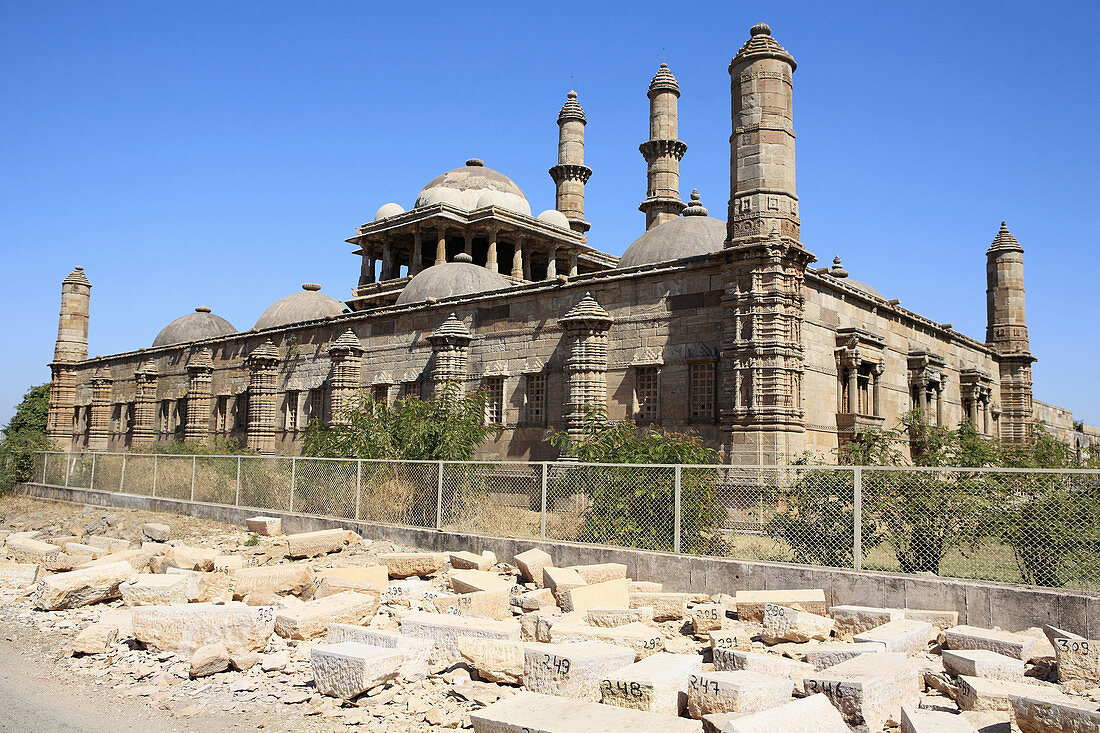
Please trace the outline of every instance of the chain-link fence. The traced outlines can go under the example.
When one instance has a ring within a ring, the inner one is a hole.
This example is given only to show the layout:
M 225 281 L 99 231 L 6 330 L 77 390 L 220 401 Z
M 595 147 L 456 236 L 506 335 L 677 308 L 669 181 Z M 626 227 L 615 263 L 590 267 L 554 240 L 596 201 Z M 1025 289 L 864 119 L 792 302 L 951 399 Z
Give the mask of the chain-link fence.
M 413 527 L 577 542 L 692 554 L 981 579 L 1092 591 L 1100 591 L 1100 471 L 1075 470 L 883 468 L 836 466 L 704 466 L 583 464 L 575 462 L 460 462 L 90 453 L 38 453 L 33 476 L 44 484 L 328 516 Z

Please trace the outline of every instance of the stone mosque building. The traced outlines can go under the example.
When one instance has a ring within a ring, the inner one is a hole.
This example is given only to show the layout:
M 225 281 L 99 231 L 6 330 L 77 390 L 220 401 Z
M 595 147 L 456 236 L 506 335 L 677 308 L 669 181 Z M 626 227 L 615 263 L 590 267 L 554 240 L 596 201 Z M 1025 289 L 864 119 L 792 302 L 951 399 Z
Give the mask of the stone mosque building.
M 63 280 L 60 322 L 52 368 L 48 433 L 65 449 L 103 451 L 177 440 L 237 439 L 258 453 L 298 454 L 306 423 L 317 418 L 335 424 L 363 392 L 385 402 L 432 394 L 453 380 L 488 393 L 487 421 L 501 427 L 499 438 L 482 446 L 480 457 L 519 460 L 557 457 L 545 438 L 549 430 L 577 430 L 590 404 L 605 404 L 611 418 L 696 432 L 731 464 L 772 464 L 808 450 L 825 455 L 873 426 L 893 426 L 906 411 L 919 407 L 933 422 L 953 426 L 967 419 L 982 433 L 1009 441 L 1026 441 L 1031 423 L 1043 419 L 1065 440 L 1092 434 L 1075 431 L 1070 411 L 1033 401 L 1022 248 L 1003 223 L 987 249 L 988 325 L 984 340 L 973 339 L 905 308 L 847 273 L 838 258 L 823 268 L 800 240 L 792 104 L 794 59 L 760 23 L 730 63 L 732 110 L 729 203 L 725 219 L 711 217 L 696 191 L 682 201 L 678 168 L 688 146 L 677 138 L 679 83 L 664 63 L 649 84 L 649 138 L 639 146 L 648 167 L 644 233 L 618 258 L 588 246 L 583 190 L 593 172 L 584 162 L 585 113 L 573 91 L 560 111 L 557 162 L 548 172 L 556 187 L 556 208 L 534 215 L 525 194 L 512 180 L 475 159 L 426 183 L 409 209 L 387 202 L 348 239 L 360 261 L 356 295 L 342 304 L 310 284 L 272 304 L 243 332 L 204 306 L 169 323 L 146 348 L 87 359 L 90 282 L 80 267 Z

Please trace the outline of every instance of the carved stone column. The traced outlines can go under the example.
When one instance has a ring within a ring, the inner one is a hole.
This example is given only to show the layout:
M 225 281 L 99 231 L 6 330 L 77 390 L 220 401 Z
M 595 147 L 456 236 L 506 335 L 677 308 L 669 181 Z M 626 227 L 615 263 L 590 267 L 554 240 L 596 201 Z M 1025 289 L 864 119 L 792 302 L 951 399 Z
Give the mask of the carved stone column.
M 498 230 L 494 228 L 489 231 L 486 268 L 495 273 L 498 272 L 497 247 L 498 247 Z
M 522 279 L 524 276 L 525 263 L 524 251 L 526 244 L 526 239 L 523 237 L 518 237 L 514 249 L 511 273 L 512 278 Z
M 472 340 L 472 335 L 462 321 L 458 319 L 455 313 L 451 313 L 448 317 L 428 338 L 432 348 L 430 375 L 433 396 L 441 396 L 452 391 L 459 393 L 463 392 L 467 371 L 468 348 Z
M 565 365 L 566 381 L 566 432 L 576 438 L 582 434 L 584 418 L 591 407 L 606 405 L 608 352 L 608 333 L 613 321 L 612 316 L 587 292 L 583 298 L 558 321 L 564 331 L 569 343 L 569 350 Z
M 266 340 L 249 355 L 247 362 L 250 373 L 248 405 L 247 448 L 260 453 L 275 454 L 276 394 L 277 367 L 279 362 L 279 352 L 271 340 Z
M 184 436 L 186 442 L 204 443 L 208 442 L 212 398 L 211 389 L 213 366 L 211 350 L 207 348 L 202 348 L 193 354 L 186 367 L 189 379 L 186 409 L 186 420 Z
M 142 364 L 135 374 L 136 390 L 135 403 L 134 424 L 131 440 L 131 446 L 150 445 L 154 442 L 155 430 L 155 418 L 158 372 L 154 362 L 149 361 Z
M 421 271 L 423 260 L 423 244 L 421 232 L 418 230 L 413 233 L 414 241 L 408 272 L 409 276 L 413 276 Z
M 557 276 L 557 246 L 552 244 L 549 250 L 546 278 L 548 280 L 554 280 Z
M 49 409 L 47 419 L 47 435 L 56 445 L 68 450 L 73 438 L 75 427 L 73 421 L 76 393 L 76 376 L 73 364 L 55 362 L 51 364 L 51 379 L 49 397 Z
M 330 377 L 331 393 L 331 414 L 330 423 L 335 424 L 346 424 L 350 422 L 347 412 L 355 406 L 360 382 L 363 348 L 353 330 L 349 327 L 328 349 L 332 364 Z
M 88 447 L 90 451 L 106 451 L 108 447 L 108 440 L 110 413 L 111 380 L 106 370 L 101 368 L 96 373 L 91 380 L 92 392 L 92 399 L 89 416 Z
M 440 227 L 437 231 L 437 242 L 434 263 L 436 265 L 444 264 L 446 261 L 446 230 Z

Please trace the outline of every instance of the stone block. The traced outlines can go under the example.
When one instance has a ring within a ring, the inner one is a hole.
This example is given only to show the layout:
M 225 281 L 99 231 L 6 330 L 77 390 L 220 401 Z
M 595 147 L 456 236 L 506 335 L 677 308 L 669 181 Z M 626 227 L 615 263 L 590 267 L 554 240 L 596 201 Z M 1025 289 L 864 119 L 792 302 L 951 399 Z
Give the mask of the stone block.
M 525 648 L 524 673 L 523 677 L 525 688 L 532 692 L 593 701 L 598 701 L 600 697 L 600 680 L 610 673 L 635 662 L 633 651 L 625 647 L 594 641 L 570 643 L 530 644 Z
M 1068 701 L 1072 703 L 1074 699 L 1066 696 L 1053 686 L 1043 686 L 1037 683 L 992 679 L 980 677 L 960 676 L 958 680 L 957 703 L 960 709 L 966 711 L 1012 711 L 1011 698 L 1015 696 L 1054 701 Z
M 448 554 L 448 560 L 453 568 L 458 569 L 470 569 L 484 571 L 488 571 L 495 563 L 495 559 L 485 556 L 466 551 L 454 552 Z
M 511 603 L 516 606 L 525 611 L 533 611 L 548 608 L 556 607 L 556 601 L 549 589 L 543 588 L 538 589 L 517 594 L 512 596 Z
M 739 620 L 763 622 L 766 604 L 782 605 L 793 609 L 824 616 L 828 609 L 823 589 L 793 589 L 784 590 L 737 591 L 735 595 Z
M 586 613 L 593 608 L 606 607 L 621 607 L 627 605 L 629 596 L 628 591 L 629 582 L 624 578 L 620 578 L 566 589 L 559 598 L 559 602 L 563 611 L 570 612 Z
M 588 584 L 577 571 L 569 568 L 558 568 L 551 566 L 543 567 L 543 585 L 550 589 L 561 606 L 563 602 L 564 594 L 567 590 Z
M 853 636 L 855 643 L 875 643 L 884 644 L 886 652 L 898 652 L 912 655 L 926 651 L 929 643 L 935 638 L 935 632 L 931 623 L 916 620 L 898 619 Z
M 862 643 L 850 642 L 827 642 L 807 649 L 804 654 L 804 661 L 819 670 L 834 666 L 850 659 L 866 654 L 886 651 L 885 645 L 878 643 L 866 642 Z
M 905 618 L 905 612 L 900 609 L 882 608 L 852 605 L 841 605 L 828 608 L 828 615 L 835 620 L 835 634 L 838 639 L 844 641 L 850 641 L 855 635 L 872 629 L 894 620 Z
M 95 559 L 103 556 L 109 554 L 108 550 L 101 547 L 96 547 L 75 542 L 66 542 L 63 547 L 64 553 L 73 557 L 90 558 Z
M 696 636 L 702 636 L 721 629 L 726 622 L 726 607 L 720 603 L 697 604 L 688 610 L 688 615 L 691 619 L 693 632 Z
M 708 636 L 711 649 L 737 649 L 748 650 L 752 649 L 753 632 L 738 623 L 723 628 L 709 632 Z
M 403 662 L 403 655 L 397 650 L 370 646 L 356 642 L 349 641 L 313 647 L 310 652 L 310 660 L 315 684 L 318 691 L 327 696 L 350 700 L 372 688 L 398 676 Z
M 814 639 L 824 641 L 831 637 L 835 621 L 831 618 L 775 604 L 766 604 L 761 637 L 766 644 L 773 644 L 784 642 L 806 642 Z
M 190 658 L 190 674 L 192 678 L 198 678 L 225 671 L 229 668 L 230 662 L 229 653 L 225 645 L 220 641 L 197 648 Z
M 701 673 L 702 657 L 696 654 L 676 654 L 658 653 L 609 674 L 600 681 L 601 702 L 610 705 L 678 716 L 686 705 L 689 677 Z
M 516 621 L 502 621 L 424 612 L 412 612 L 400 620 L 401 633 L 416 638 L 428 639 L 434 642 L 429 663 L 449 665 L 462 660 L 454 641 L 465 637 L 513 640 L 520 641 L 520 624 Z
M 85 538 L 83 544 L 103 549 L 110 553 L 123 551 L 131 548 L 132 543 L 128 540 L 103 536 L 92 535 Z
M 163 523 L 146 523 L 141 526 L 142 535 L 156 542 L 165 542 L 170 538 L 171 532 L 171 527 Z
M 791 701 L 764 711 L 737 717 L 727 722 L 720 733 L 852 733 L 841 715 L 824 694 L 815 694 L 808 697 Z
M 278 540 L 279 546 L 285 549 L 287 557 L 296 558 L 315 557 L 341 551 L 348 543 L 350 533 L 346 530 L 339 528 L 287 535 Z
M 119 639 L 119 629 L 116 625 L 105 623 L 93 623 L 82 630 L 73 641 L 72 654 L 97 654 L 106 653 Z
M 488 682 L 518 685 L 523 684 L 524 658 L 524 644 L 518 641 L 494 639 L 470 638 L 458 638 L 455 643 L 457 649 L 462 658 L 477 670 L 479 678 Z
M 433 640 L 413 637 L 398 633 L 382 631 L 348 624 L 330 623 L 327 628 L 326 643 L 331 644 L 349 641 L 365 644 L 369 646 L 396 650 L 402 654 L 404 660 L 399 671 L 399 676 L 406 679 L 421 679 L 429 674 L 429 662 L 433 645 Z
M 389 575 L 388 568 L 383 565 L 374 565 L 370 566 L 359 566 L 328 568 L 316 570 L 314 575 L 318 581 L 327 578 L 342 578 L 360 581 L 368 584 L 380 592 L 385 590 L 389 584 Z
M 974 727 L 964 716 L 944 711 L 926 710 L 913 707 L 903 707 L 901 713 L 901 733 L 977 733 Z
M 164 555 L 165 566 L 205 572 L 214 571 L 214 560 L 220 553 L 217 549 L 192 547 L 182 545 L 169 548 Z
M 379 563 L 387 567 L 390 578 L 407 578 L 415 576 L 423 577 L 431 575 L 439 571 L 445 563 L 445 556 L 441 553 L 399 552 L 382 554 L 376 559 Z
M 883 652 L 859 656 L 807 676 L 803 683 L 807 694 L 823 693 L 828 696 L 848 724 L 859 730 L 880 731 L 891 721 L 900 725 L 900 710 L 904 705 L 916 706 L 919 701 L 918 671 L 916 665 L 905 654 Z
M 588 584 L 595 584 L 618 579 L 626 579 L 627 565 L 618 563 L 602 563 L 596 564 L 569 566 L 569 569 L 575 570 Z
M 663 589 L 663 584 L 659 582 L 647 581 L 638 581 L 636 580 L 631 582 L 630 587 L 630 594 L 643 593 L 660 593 Z
M 233 578 L 225 573 L 200 573 L 193 571 L 185 571 L 178 569 L 174 569 L 176 573 L 187 573 L 189 580 L 188 587 L 189 601 L 195 602 L 233 601 Z M 192 582 L 197 586 L 197 595 L 191 598 Z M 259 605 L 254 602 L 249 605 Z
M 652 626 L 654 623 L 652 607 L 626 608 L 607 608 L 601 607 L 590 609 L 587 613 L 587 623 L 592 626 L 609 627 L 615 627 L 633 623 L 641 623 Z
M 125 606 L 162 605 L 180 604 L 189 602 L 188 593 L 188 577 L 179 575 L 138 574 L 132 582 L 125 583 L 120 586 L 120 591 Z
M 383 594 L 383 599 L 388 602 L 407 602 L 414 598 L 435 597 L 442 595 L 430 581 L 413 577 L 389 583 Z
M 1058 700 L 1050 700 L 1013 694 L 1010 698 L 1014 723 L 1022 733 L 1079 733 L 1100 731 L 1100 714 L 1095 703 L 1081 698 Z
M 687 697 L 687 711 L 690 716 L 697 719 L 705 715 L 715 713 L 754 713 L 789 702 L 794 690 L 794 683 L 790 679 L 774 677 L 751 671 L 740 670 L 736 671 L 718 671 L 693 674 L 688 678 Z
M 253 593 L 259 592 L 275 595 L 293 595 L 301 597 L 310 597 L 315 589 L 308 565 L 285 564 L 261 567 L 245 568 L 231 571 L 234 598 L 240 600 Z
M 132 581 L 138 574 L 129 563 L 119 562 L 110 564 L 51 575 L 38 582 L 33 595 L 34 607 L 41 610 L 55 610 L 75 608 L 121 597 L 120 585 Z
M 617 627 L 596 627 L 576 622 L 562 621 L 553 624 L 550 629 L 549 636 L 551 643 L 562 643 L 594 641 L 628 647 L 634 652 L 637 660 L 664 650 L 664 639 L 659 631 L 640 623 L 633 623 Z
M 632 608 L 645 607 L 653 607 L 653 619 L 658 622 L 684 619 L 686 613 L 687 593 L 643 592 L 629 593 L 628 605 Z
M 503 591 L 508 592 L 514 587 L 515 583 L 494 572 L 474 570 L 453 570 L 449 575 L 449 579 L 452 590 L 457 593 L 469 593 L 483 591 Z
M 248 565 L 246 557 L 235 555 L 218 555 L 214 557 L 212 571 L 215 572 L 228 573 L 233 570 L 245 568 Z
M 1029 661 L 1040 648 L 1040 640 L 1029 635 L 1007 632 L 997 629 L 989 629 L 959 624 L 945 631 L 946 647 L 952 649 L 984 649 L 1025 661 Z
M 248 531 L 262 536 L 276 536 L 281 534 L 281 518 L 262 516 L 256 516 L 246 519 L 246 527 Z
M 437 613 L 499 620 L 503 620 L 512 618 L 511 605 L 511 595 L 508 590 L 496 590 L 492 591 L 480 591 L 455 595 L 442 596 L 434 599 L 433 604 Z
M 81 569 L 100 566 L 120 562 L 127 562 L 138 572 L 144 572 L 150 567 L 150 562 L 154 557 L 153 553 L 136 547 L 135 549 L 112 552 L 95 559 L 80 563 L 76 569 Z
M 665 715 L 612 706 L 576 699 L 566 699 L 524 691 L 502 699 L 482 709 L 469 714 L 474 733 L 622 733 L 627 730 L 633 733 L 701 733 L 700 722 Z
M 14 581 L 20 583 L 32 583 L 36 581 L 39 573 L 39 567 L 37 564 L 23 563 L 0 563 L 0 581 Z
M 134 638 L 148 647 L 163 651 L 189 655 L 199 647 L 218 642 L 224 643 L 231 655 L 251 651 L 259 652 L 265 648 L 274 630 L 275 610 L 269 607 L 251 607 L 238 603 L 216 604 L 197 603 L 177 606 L 147 606 L 135 607 L 132 612 L 132 629 Z
M 1087 683 L 1093 687 L 1100 687 L 1100 641 L 1076 638 L 1056 637 L 1053 645 L 1056 653 L 1058 676 L 1059 682 L 1080 681 Z
M 57 556 L 62 553 L 62 548 L 56 545 L 27 537 L 12 538 L 10 535 L 5 544 L 8 556 L 17 563 L 41 563 Z
M 354 625 L 362 625 L 368 623 L 378 609 L 380 596 L 376 594 L 369 594 L 348 591 L 317 600 L 308 601 L 280 610 L 275 619 L 275 632 L 280 636 L 287 639 L 308 640 L 324 634 L 328 623 L 344 623 Z
M 775 654 L 754 652 L 733 648 L 719 648 L 712 651 L 715 671 L 730 671 L 745 670 L 767 675 L 791 679 L 800 689 L 806 676 L 816 671 L 812 665 Z
M 540 586 L 544 586 L 543 577 L 543 569 L 552 565 L 552 558 L 547 552 L 537 548 L 533 548 L 513 556 L 513 560 L 525 579 Z
M 940 652 L 945 671 L 952 675 L 1016 681 L 1022 681 L 1026 664 L 1021 660 L 984 649 L 950 650 L 946 649 Z
M 903 609 L 905 619 L 931 623 L 937 629 L 942 631 L 958 625 L 958 611 L 952 611 L 926 610 L 916 609 Z
M 338 593 L 351 591 L 381 596 L 381 592 L 375 585 L 367 581 L 338 577 L 326 577 L 321 579 L 312 598 L 321 599 Z

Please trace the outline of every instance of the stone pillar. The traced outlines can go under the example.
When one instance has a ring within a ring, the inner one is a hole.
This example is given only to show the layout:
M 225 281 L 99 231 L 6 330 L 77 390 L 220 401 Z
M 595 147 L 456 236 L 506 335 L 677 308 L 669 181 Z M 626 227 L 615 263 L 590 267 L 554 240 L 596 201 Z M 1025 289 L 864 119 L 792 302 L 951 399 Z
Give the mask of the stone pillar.
M 209 436 L 209 424 L 212 398 L 211 389 L 213 366 L 211 350 L 207 348 L 202 348 L 193 354 L 186 367 L 189 380 L 186 407 L 186 420 L 184 438 L 186 442 L 207 443 Z
M 271 340 L 266 340 L 249 355 L 247 362 L 249 368 L 247 446 L 251 450 L 265 454 L 275 454 L 276 398 L 276 383 L 279 352 Z
M 578 273 L 578 253 L 576 250 L 572 250 L 570 254 L 569 267 L 569 271 L 568 273 L 569 277 L 575 277 Z
M 472 234 L 466 232 L 463 234 L 464 242 L 464 253 L 472 257 L 473 251 L 472 253 L 473 238 Z
M 559 142 L 557 164 L 548 171 L 556 187 L 556 209 L 566 215 L 571 229 L 583 233 L 588 231 L 591 225 L 584 219 L 584 196 L 585 186 L 592 173 L 591 169 L 584 165 L 584 133 L 586 122 L 585 114 L 577 100 L 576 91 L 570 91 L 558 117 L 559 133 Z
M 141 365 L 135 375 L 136 388 L 135 403 L 134 424 L 131 440 L 131 446 L 150 445 L 154 442 L 155 434 L 155 422 L 157 398 L 157 388 L 158 372 L 154 362 L 148 361 Z
M 497 250 L 498 242 L 498 230 L 495 228 L 491 228 L 488 234 L 488 244 L 486 268 L 495 273 L 498 272 Z
M 428 338 L 432 348 L 430 374 L 433 396 L 440 396 L 451 393 L 461 394 L 464 390 L 464 384 L 467 374 L 468 348 L 472 340 L 472 335 L 462 321 L 458 319 L 455 313 L 451 313 L 448 317 Z
M 944 383 L 942 379 L 936 384 L 935 389 L 936 415 L 936 425 L 942 426 L 944 421 L 943 412 L 943 402 Z
M 848 413 L 855 414 L 859 413 L 858 396 L 858 361 L 852 360 L 848 366 Z
M 353 329 L 349 328 L 327 349 L 332 363 L 330 374 L 331 412 L 330 422 L 335 425 L 344 425 L 350 422 L 348 412 L 356 406 L 360 383 L 363 348 Z
M 873 410 L 872 414 L 875 416 L 882 416 L 881 393 L 881 378 L 885 368 L 885 363 L 880 361 L 872 367 L 871 374 L 872 381 L 871 386 L 873 405 Z
M 547 271 L 546 278 L 548 280 L 554 280 L 557 276 L 557 246 L 552 244 L 549 250 Z
M 524 278 L 525 264 L 524 249 L 526 245 L 526 239 L 522 237 L 517 238 L 514 250 L 512 267 L 510 275 L 514 278 L 520 279 Z
M 1033 420 L 1032 365 L 1036 359 L 1030 352 L 1026 320 L 1023 256 L 1023 249 L 1002 221 L 999 231 L 987 252 L 987 343 L 998 355 L 1002 415 L 999 425 L 1000 438 L 1005 442 L 1016 443 L 1030 441 Z
M 569 344 L 569 349 L 564 368 L 566 376 L 566 432 L 575 439 L 583 433 L 583 423 L 588 410 L 595 406 L 606 406 L 606 376 L 608 361 L 608 332 L 613 321 L 610 314 L 587 292 L 582 299 L 559 320 Z
M 392 243 L 388 242 L 384 242 L 382 249 L 382 262 L 380 276 L 381 281 L 392 279 L 394 267 Z
M 68 450 L 71 444 L 74 429 L 73 420 L 76 392 L 75 364 L 87 358 L 87 342 L 91 285 L 81 267 L 77 266 L 63 281 L 58 331 L 53 360 L 50 364 L 51 378 L 47 419 L 47 435 L 57 446 Z
M 421 272 L 423 260 L 423 246 L 422 233 L 418 230 L 413 233 L 414 241 L 409 267 L 409 277 Z
M 437 231 L 437 242 L 434 263 L 436 265 L 444 264 L 446 261 L 446 230 L 440 227 Z
M 359 280 L 359 286 L 361 287 L 375 282 L 374 264 L 373 251 L 367 243 L 362 246 L 362 257 L 361 272 Z
M 648 92 L 650 103 L 650 139 L 639 148 L 647 164 L 647 197 L 638 208 L 646 214 L 646 230 L 676 218 L 685 207 L 679 196 L 679 162 L 686 152 L 687 145 L 678 139 L 678 98 L 680 94 L 678 83 L 666 64 L 662 63 L 657 73 L 651 81 Z
M 106 370 L 100 367 L 91 380 L 92 394 L 89 416 L 88 447 L 90 451 L 102 452 L 107 450 L 108 446 L 109 423 L 111 407 L 110 403 L 111 391 L 111 380 Z

